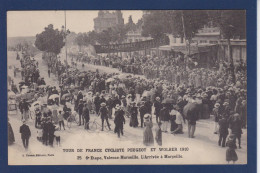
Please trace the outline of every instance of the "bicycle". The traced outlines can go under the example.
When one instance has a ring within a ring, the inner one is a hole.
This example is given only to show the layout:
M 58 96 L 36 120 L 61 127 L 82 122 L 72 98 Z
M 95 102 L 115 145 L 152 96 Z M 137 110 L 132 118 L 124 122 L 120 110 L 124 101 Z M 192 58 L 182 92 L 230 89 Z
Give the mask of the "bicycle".
M 86 130 L 91 131 L 92 131 L 92 132 L 97 130 L 98 126 L 101 130 L 102 126 L 103 125 L 100 125 L 97 121 L 97 119 L 94 119 L 94 121 L 91 121 L 87 123 L 87 126 L 90 128 Z M 106 131 L 110 131 L 111 126 L 110 124 L 110 129 L 107 125 L 107 123 L 106 125 L 104 121 L 104 129 L 106 129 Z
M 69 116 L 67 119 L 67 126 L 69 129 L 70 127 L 71 129 L 72 123 L 76 123 L 74 124 L 79 125 L 79 117 L 76 115 L 74 113 L 73 115 L 70 111 Z
M 131 115 L 127 109 L 127 108 L 124 107 L 122 110 L 124 111 L 124 115 L 126 118 L 130 118 L 131 116 Z

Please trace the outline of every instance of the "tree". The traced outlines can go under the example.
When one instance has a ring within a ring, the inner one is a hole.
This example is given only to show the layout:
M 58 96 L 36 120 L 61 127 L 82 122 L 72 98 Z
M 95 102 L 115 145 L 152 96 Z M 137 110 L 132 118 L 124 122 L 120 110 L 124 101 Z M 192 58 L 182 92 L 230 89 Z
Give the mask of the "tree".
M 146 37 L 150 36 L 155 39 L 160 38 L 166 34 L 171 32 L 170 28 L 170 23 L 168 19 L 168 15 L 167 15 L 169 11 L 165 10 L 157 10 L 155 11 L 151 11 L 149 15 L 147 15 L 144 21 L 143 27 L 142 30 L 142 35 Z
M 89 46 L 87 45 L 91 44 L 90 38 L 88 34 L 86 33 L 79 33 L 75 39 L 76 44 L 79 46 L 79 51 L 81 51 L 82 46 Z
M 97 41 L 99 44 L 103 44 L 104 45 L 109 44 L 112 40 L 112 29 L 110 28 L 106 29 L 108 30 L 103 30 L 103 31 L 97 34 Z
M 230 39 L 234 38 L 238 38 L 242 39 L 246 38 L 246 11 L 244 10 L 215 10 L 213 11 L 208 11 L 209 17 L 214 23 L 220 27 L 221 37 L 227 39 L 228 50 L 228 54 L 230 62 L 230 66 L 232 74 L 233 82 L 236 82 L 234 65 L 232 53 L 232 48 Z
M 143 28 L 143 33 L 141 33 L 145 36 L 149 36 L 149 35 L 154 38 L 159 38 L 166 34 L 173 34 L 174 36 L 183 38 L 183 36 L 188 43 L 188 52 L 190 53 L 190 48 L 191 41 L 195 34 L 197 33 L 198 29 L 202 28 L 208 21 L 208 16 L 207 11 L 203 10 L 159 10 L 157 11 L 150 11 L 150 14 L 145 18 Z
M 64 40 L 64 36 L 66 36 L 66 34 L 62 31 L 60 31 L 57 29 L 54 30 L 53 25 L 51 24 L 47 26 L 49 27 L 45 27 L 43 32 L 39 34 L 36 35 L 35 45 L 40 51 L 44 51 L 48 52 L 53 53 L 56 55 L 59 54 L 62 48 L 65 44 Z

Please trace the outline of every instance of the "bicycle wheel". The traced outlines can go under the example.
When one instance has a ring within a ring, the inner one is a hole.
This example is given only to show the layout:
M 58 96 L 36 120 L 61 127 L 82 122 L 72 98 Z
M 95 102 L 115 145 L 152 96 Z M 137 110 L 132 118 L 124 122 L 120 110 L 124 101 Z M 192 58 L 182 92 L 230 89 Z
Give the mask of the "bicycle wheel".
M 67 119 L 67 127 L 70 128 L 71 128 L 72 123 L 72 119 L 73 118 L 69 117 Z
M 89 129 L 86 130 L 90 131 L 96 131 L 97 129 L 97 124 L 93 122 L 90 122 L 86 125 L 88 125 Z
M 128 118 L 132 117 L 131 116 L 131 114 L 127 111 L 125 109 L 125 114 L 124 115 Z
M 112 130 L 111 125 L 110 123 L 110 128 L 106 125 L 104 125 L 105 130 L 108 131 L 112 131 L 111 128 Z
M 74 117 L 74 121 L 78 126 L 79 122 L 79 117 L 77 116 Z
M 35 113 L 33 111 L 29 111 L 31 112 L 29 113 L 32 120 L 35 120 Z

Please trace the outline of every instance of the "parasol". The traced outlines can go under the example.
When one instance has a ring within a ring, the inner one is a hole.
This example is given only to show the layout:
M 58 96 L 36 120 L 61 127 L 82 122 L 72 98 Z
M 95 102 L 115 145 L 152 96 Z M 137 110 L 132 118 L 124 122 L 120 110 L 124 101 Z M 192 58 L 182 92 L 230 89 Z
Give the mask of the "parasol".
M 173 104 L 174 102 L 174 100 L 169 98 L 167 98 L 163 100 L 162 103 L 165 104 Z
M 109 78 L 105 81 L 108 82 L 112 82 L 116 80 L 113 78 Z
M 191 116 L 196 116 L 196 115 L 198 111 L 198 105 L 195 103 L 188 103 L 185 107 L 184 105 L 183 112 L 183 113 L 186 119 L 187 118 L 189 117 L 189 120 Z
M 132 77 L 132 75 L 126 74 L 120 74 L 113 77 L 115 77 L 120 79 L 129 78 L 127 77 Z
M 52 95 L 48 98 L 53 100 L 60 97 L 59 96 L 58 94 L 54 94 Z
M 66 100 L 67 97 L 71 97 L 71 94 L 69 93 L 67 93 L 63 95 L 61 99 L 62 100 Z
M 33 108 L 40 107 L 41 103 L 38 101 L 37 101 L 31 104 L 32 109 Z
M 20 88 L 24 89 L 27 89 L 29 87 L 25 85 Z
M 38 88 L 45 88 L 47 86 L 45 85 L 39 85 Z

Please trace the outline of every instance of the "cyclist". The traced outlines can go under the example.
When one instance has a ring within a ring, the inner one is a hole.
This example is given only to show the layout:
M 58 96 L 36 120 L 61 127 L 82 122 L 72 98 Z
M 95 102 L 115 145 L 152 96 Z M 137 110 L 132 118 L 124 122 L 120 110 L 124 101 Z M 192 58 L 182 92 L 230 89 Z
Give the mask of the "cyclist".
M 108 128 L 110 129 L 108 130 L 111 130 L 110 125 L 108 121 L 108 113 L 109 113 L 107 108 L 106 107 L 106 103 L 102 102 L 104 103 L 101 103 L 101 108 L 100 106 L 98 117 L 100 115 L 101 116 L 102 124 L 102 132 L 104 128 L 104 120 L 106 120 Z

